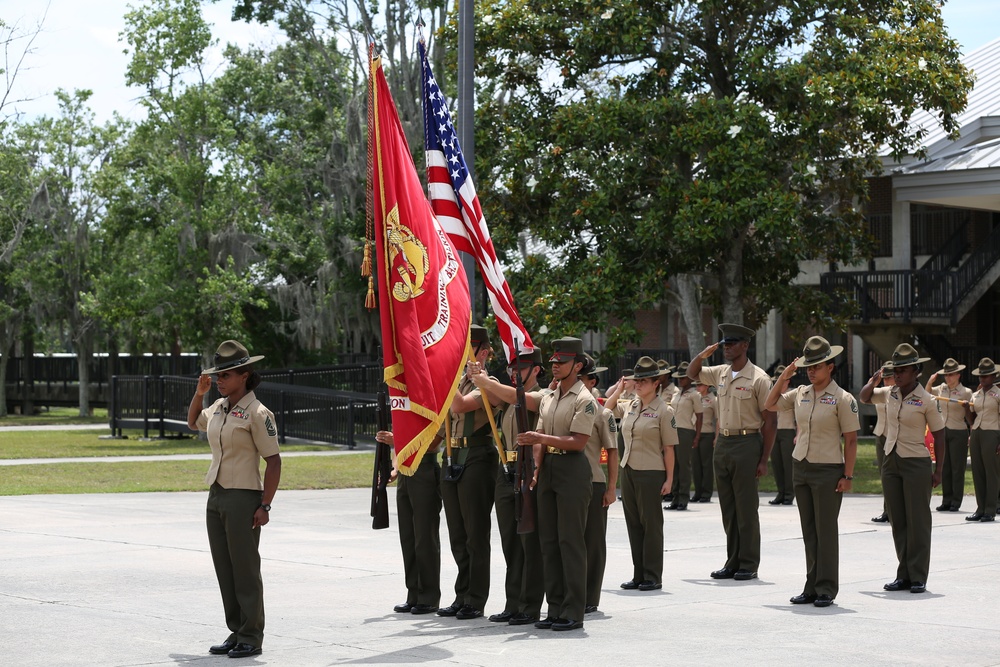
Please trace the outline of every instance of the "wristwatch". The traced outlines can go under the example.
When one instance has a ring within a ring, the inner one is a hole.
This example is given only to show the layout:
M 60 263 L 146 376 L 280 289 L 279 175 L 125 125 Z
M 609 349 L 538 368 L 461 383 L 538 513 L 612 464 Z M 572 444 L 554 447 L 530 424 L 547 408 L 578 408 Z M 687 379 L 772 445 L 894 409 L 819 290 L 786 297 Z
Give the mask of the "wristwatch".
M 269 504 L 262 504 L 261 503 L 260 508 L 267 512 L 271 512 L 271 505 Z
M 846 475 L 842 475 L 842 478 L 847 480 L 849 481 L 853 480 L 853 476 Z M 269 506 L 268 507 L 269 509 Z

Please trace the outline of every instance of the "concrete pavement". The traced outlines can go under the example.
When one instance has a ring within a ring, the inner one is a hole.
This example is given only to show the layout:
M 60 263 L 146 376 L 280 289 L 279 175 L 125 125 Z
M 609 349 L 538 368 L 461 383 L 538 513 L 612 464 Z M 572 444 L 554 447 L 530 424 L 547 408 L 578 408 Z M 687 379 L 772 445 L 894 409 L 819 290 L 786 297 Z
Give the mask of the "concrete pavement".
M 584 630 L 561 633 L 475 621 L 395 614 L 391 606 L 405 599 L 393 502 L 390 530 L 371 531 L 367 489 L 318 491 L 279 491 L 261 542 L 267 616 L 264 654 L 237 662 L 207 654 L 207 647 L 228 635 L 204 532 L 205 493 L 106 494 L 0 497 L 0 661 L 13 666 L 138 666 L 247 664 L 304 667 L 347 664 L 392 665 L 407 663 L 474 665 L 646 664 L 651 665 L 727 664 L 1000 665 L 1000 583 L 1000 524 L 968 523 L 962 513 L 935 513 L 931 571 L 927 594 L 885 593 L 881 586 L 894 578 L 896 564 L 889 527 L 868 521 L 881 510 L 881 497 L 848 496 L 841 512 L 841 592 L 834 606 L 826 609 L 788 605 L 788 598 L 801 591 L 805 566 L 796 507 L 768 507 L 762 495 L 760 511 L 763 539 L 760 579 L 746 583 L 710 580 L 708 574 L 724 562 L 725 542 L 717 501 L 682 512 L 667 512 L 664 590 L 647 593 L 620 590 L 618 584 L 632 575 L 621 503 L 612 506 L 609 518 L 609 557 L 600 611 L 586 617 Z M 503 558 L 495 538 L 489 615 L 503 608 Z M 455 572 L 442 519 L 442 604 L 450 603 Z M 967 497 L 963 506 L 971 512 L 975 501 Z

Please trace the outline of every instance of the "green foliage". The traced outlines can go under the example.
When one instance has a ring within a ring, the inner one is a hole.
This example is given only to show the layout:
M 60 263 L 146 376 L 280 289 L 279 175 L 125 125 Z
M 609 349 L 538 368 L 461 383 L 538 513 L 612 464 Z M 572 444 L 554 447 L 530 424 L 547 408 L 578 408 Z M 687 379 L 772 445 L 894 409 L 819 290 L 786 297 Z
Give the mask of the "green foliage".
M 480 89 L 477 123 L 477 156 L 484 207 L 499 246 L 511 249 L 518 234 L 526 231 L 560 251 L 565 259 L 555 268 L 526 262 L 512 283 L 589 307 L 588 318 L 599 324 L 659 301 L 671 274 L 705 274 L 709 301 L 723 318 L 758 325 L 775 306 L 795 321 L 818 324 L 825 309 L 822 299 L 791 286 L 804 259 L 851 263 L 867 255 L 870 241 L 854 202 L 866 198 L 866 177 L 879 173 L 883 145 L 896 154 L 915 151 L 923 134 L 906 123 L 917 108 L 931 110 L 949 132 L 956 129 L 954 117 L 963 108 L 972 78 L 959 61 L 958 45 L 946 35 L 935 2 L 898 0 L 778 2 L 606 2 L 495 0 L 481 4 L 477 42 Z M 611 340 L 636 339 L 636 332 L 611 323 Z M 519 291 L 514 297 L 523 304 L 532 293 Z M 620 286 L 616 302 L 606 295 Z

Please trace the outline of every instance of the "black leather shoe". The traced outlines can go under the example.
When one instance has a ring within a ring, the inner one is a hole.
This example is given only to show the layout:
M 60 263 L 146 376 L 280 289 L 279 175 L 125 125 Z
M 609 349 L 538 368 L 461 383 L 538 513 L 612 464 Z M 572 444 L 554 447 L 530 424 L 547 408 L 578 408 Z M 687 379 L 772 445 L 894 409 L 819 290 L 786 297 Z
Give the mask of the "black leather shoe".
M 907 580 L 897 579 L 893 581 L 884 585 L 883 587 L 885 591 L 895 592 L 910 589 L 911 587 L 911 582 Z
M 587 605 L 584 610 L 586 615 L 587 614 L 594 613 L 598 611 L 598 606 L 596 605 Z
M 439 608 L 437 611 L 437 615 L 441 616 L 448 617 L 456 616 L 463 606 L 457 602 L 456 602 L 446 607 Z
M 410 613 L 414 605 L 408 602 L 405 602 L 394 606 L 393 611 L 397 613 Z
M 783 505 L 789 505 L 789 506 L 793 504 L 793 500 L 791 499 L 786 499 L 783 503 Z
M 740 569 L 734 573 L 733 578 L 738 581 L 745 581 L 758 578 L 757 572 L 744 569 Z
M 950 505 L 945 505 L 943 504 L 935 508 L 935 510 L 940 512 L 945 511 L 950 511 Z
M 538 621 L 538 616 L 532 616 L 518 612 L 512 616 L 508 622 L 507 620 L 507 625 L 529 625 Z
M 718 570 L 712 572 L 710 576 L 714 579 L 730 579 L 734 578 L 736 571 L 732 569 L 724 567 Z
M 416 615 L 427 614 L 432 613 L 438 611 L 438 607 L 434 605 L 420 604 L 416 604 L 411 607 L 410 613 Z
M 564 619 L 552 624 L 551 629 L 554 631 L 564 631 L 578 629 L 583 629 L 583 623 L 584 622 L 570 619 Z
M 258 655 L 262 653 L 262 648 L 245 643 L 238 643 L 235 647 L 228 652 L 228 657 L 233 658 L 238 658 L 249 657 L 254 655 Z
M 991 522 L 995 521 L 995 516 L 993 515 L 983 515 L 980 520 L 980 522 Z
M 209 654 L 220 655 L 224 655 L 237 646 L 237 642 L 234 638 L 230 638 L 218 645 L 211 646 L 209 650 Z
M 679 506 L 677 503 L 672 502 L 668 505 L 664 506 L 663 510 L 677 510 Z
M 703 503 L 711 503 L 711 496 L 706 496 L 708 497 L 704 497 L 700 498 L 698 502 Z
M 952 505 L 949 509 L 948 511 L 952 512 L 956 512 L 960 511 L 960 506 L 956 505 Z
M 916 594 L 923 593 L 926 591 L 926 587 L 925 583 L 917 581 L 913 581 L 910 586 L 910 592 Z
M 789 599 L 791 604 L 799 605 L 800 604 L 808 604 L 812 603 L 817 599 L 815 595 L 806 593 L 802 593 Z
M 639 582 L 634 580 L 630 580 L 620 584 L 620 588 L 627 590 L 636 590 L 639 586 Z
M 470 605 L 465 605 L 455 614 L 455 618 L 459 620 L 469 620 L 483 617 L 483 611 L 475 608 Z
M 822 594 L 818 595 L 813 603 L 815 607 L 827 607 L 833 604 L 833 598 L 828 595 Z
M 881 515 L 876 516 L 871 519 L 872 522 L 881 523 L 888 523 L 889 519 L 886 513 L 883 512 Z
M 784 501 L 784 499 L 782 495 L 778 495 L 778 496 L 768 502 L 769 505 L 782 505 Z
M 505 611 L 489 616 L 488 619 L 491 622 L 497 622 L 508 623 L 513 617 L 514 615 L 511 611 Z
M 673 495 L 672 493 L 670 494 L 666 494 L 662 496 L 662 501 L 665 502 L 672 502 L 673 500 Z
M 683 511 L 687 510 L 687 504 L 678 504 L 675 509 L 679 511 Z
M 697 503 L 701 501 L 699 496 L 694 496 L 690 498 L 689 502 L 693 503 Z
M 662 584 L 647 580 L 642 582 L 638 584 L 638 590 L 643 591 L 650 591 L 660 589 L 662 588 Z
M 546 617 L 545 619 L 539 620 L 534 623 L 534 627 L 541 629 L 551 629 L 555 622 L 560 622 L 564 619 L 560 619 L 552 617 Z
M 981 513 L 977 512 L 964 517 L 966 521 L 980 521 L 983 516 Z
M 537 616 L 532 616 L 525 613 L 517 613 L 508 621 L 508 625 L 514 626 L 532 624 L 536 623 L 539 620 Z

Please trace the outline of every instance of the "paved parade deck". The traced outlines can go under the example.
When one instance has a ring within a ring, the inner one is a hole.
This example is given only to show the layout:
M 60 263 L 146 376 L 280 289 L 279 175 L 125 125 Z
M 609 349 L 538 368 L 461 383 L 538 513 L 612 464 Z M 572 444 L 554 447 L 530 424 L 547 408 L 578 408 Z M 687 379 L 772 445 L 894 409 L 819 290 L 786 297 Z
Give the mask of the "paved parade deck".
M 609 558 L 600 611 L 586 617 L 584 630 L 561 633 L 491 623 L 393 613 L 392 606 L 405 600 L 394 506 L 389 530 L 372 531 L 368 514 L 369 490 L 325 491 L 279 491 L 261 545 L 267 616 L 263 655 L 239 661 L 208 655 L 207 648 L 228 636 L 204 528 L 205 493 L 169 493 L 0 497 L 0 661 L 10 666 L 134 666 L 258 664 L 294 666 L 433 664 L 476 665 L 716 665 L 721 664 L 1000 665 L 1000 524 L 967 523 L 963 513 L 935 513 L 931 571 L 925 595 L 883 592 L 882 585 L 894 578 L 896 564 L 889 527 L 868 521 L 881 510 L 881 497 L 848 496 L 841 515 L 841 592 L 834 606 L 826 609 L 788 605 L 788 598 L 802 590 L 804 559 L 796 508 L 768 506 L 761 496 L 762 558 L 759 580 L 744 583 L 709 579 L 709 572 L 724 564 L 725 541 L 717 499 L 684 512 L 667 512 L 664 590 L 650 593 L 620 591 L 618 584 L 632 576 L 621 503 L 610 508 Z M 495 536 L 489 614 L 503 610 L 503 558 Z M 442 517 L 442 604 L 450 603 L 455 570 Z M 963 509 L 974 510 L 974 501 L 967 497 Z

